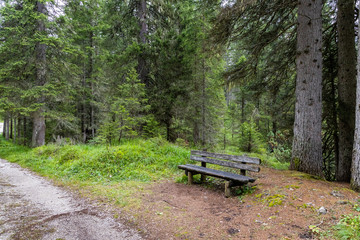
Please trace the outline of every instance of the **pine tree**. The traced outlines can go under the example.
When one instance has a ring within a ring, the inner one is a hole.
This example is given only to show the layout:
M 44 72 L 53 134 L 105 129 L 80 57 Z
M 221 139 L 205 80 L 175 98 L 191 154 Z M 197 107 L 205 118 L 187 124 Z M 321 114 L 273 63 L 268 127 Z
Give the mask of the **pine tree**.
M 321 51 L 322 43 L 322 27 L 321 20 L 322 0 L 302 0 L 298 2 L 298 19 L 297 42 L 297 56 L 296 61 L 297 69 L 296 92 L 295 118 L 294 127 L 294 134 L 292 156 L 290 168 L 312 174 L 322 176 L 323 165 L 322 158 L 321 124 L 322 102 L 321 90 L 322 74 L 322 55 Z
M 339 160 L 336 165 L 336 181 L 350 181 L 351 173 L 352 150 L 353 146 L 355 119 L 356 85 L 356 55 L 355 44 L 354 1 L 342 0 L 338 0 L 337 5 L 338 9 L 337 16 L 338 44 L 338 64 L 339 68 L 338 73 L 339 84 L 338 82 L 339 100 Z
M 355 127 L 354 142 L 352 159 L 351 176 L 351 188 L 357 191 L 360 191 L 360 106 L 360 53 L 360 42 L 358 42 L 358 46 L 357 65 L 357 76 L 356 97 L 356 104 L 355 115 L 356 113 L 355 122 Z M 358 31 L 358 37 L 360 37 L 360 31 Z M 360 10 L 360 4 L 359 2 L 358 7 Z

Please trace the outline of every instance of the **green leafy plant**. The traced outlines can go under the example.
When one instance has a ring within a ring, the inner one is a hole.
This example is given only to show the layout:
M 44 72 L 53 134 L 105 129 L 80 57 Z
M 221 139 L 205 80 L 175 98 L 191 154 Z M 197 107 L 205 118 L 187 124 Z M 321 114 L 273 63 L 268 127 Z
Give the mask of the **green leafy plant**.
M 249 194 L 251 194 L 255 192 L 257 188 L 256 186 L 250 186 L 246 185 L 241 187 L 236 190 L 236 194 L 237 194 L 240 201 L 242 201 L 245 196 Z
M 355 216 L 351 214 L 349 215 L 345 215 L 334 228 L 335 228 L 338 239 L 345 240 L 355 240 L 360 239 L 360 215 Z
M 276 133 L 270 132 L 268 135 L 269 139 L 268 142 L 270 149 L 271 153 L 272 151 L 274 155 L 280 162 L 290 162 L 291 158 L 291 153 L 292 153 L 291 149 L 290 140 L 290 135 L 288 131 L 280 132 L 282 131 L 277 131 Z
M 360 212 L 360 199 L 356 201 L 358 202 L 353 205 L 353 209 L 358 212 Z

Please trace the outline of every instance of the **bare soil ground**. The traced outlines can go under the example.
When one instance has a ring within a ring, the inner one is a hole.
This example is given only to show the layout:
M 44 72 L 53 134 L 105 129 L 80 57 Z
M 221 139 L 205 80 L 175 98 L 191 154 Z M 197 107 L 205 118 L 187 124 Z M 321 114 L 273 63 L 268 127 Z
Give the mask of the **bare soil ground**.
M 113 219 L 105 211 L 99 211 L 88 203 L 61 188 L 55 186 L 50 182 L 14 164 L 9 163 L 4 160 L 0 159 L 0 239 L 22 239 L 26 240 L 39 239 L 65 239 L 70 240 L 74 239 L 81 240 L 126 239 L 137 240 L 142 239 L 138 232 Z
M 355 213 L 353 206 L 360 198 L 359 194 L 350 190 L 348 184 L 336 183 L 313 179 L 311 176 L 297 172 L 287 171 L 279 171 L 262 167 L 261 173 L 252 175 L 258 180 L 253 184 L 255 192 L 246 195 L 242 200 L 238 197 L 224 198 L 224 185 L 204 184 L 188 185 L 171 181 L 166 181 L 154 184 L 150 186 L 147 193 L 140 193 L 138 197 L 142 199 L 142 206 L 136 209 L 132 209 L 130 213 L 135 216 L 139 227 L 150 230 L 150 238 L 155 239 L 252 239 L 256 240 L 269 239 L 319 239 L 321 235 L 314 232 L 318 230 L 323 232 L 322 239 L 336 239 L 334 236 L 323 234 L 337 223 L 343 214 Z M 326 213 L 321 215 L 318 211 L 322 207 L 326 208 Z M 309 226 L 315 227 L 315 231 L 310 230 Z

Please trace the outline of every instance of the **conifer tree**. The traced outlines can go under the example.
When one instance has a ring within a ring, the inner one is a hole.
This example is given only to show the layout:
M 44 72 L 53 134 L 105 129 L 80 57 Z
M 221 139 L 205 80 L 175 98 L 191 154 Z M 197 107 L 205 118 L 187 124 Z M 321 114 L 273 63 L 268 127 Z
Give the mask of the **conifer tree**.
M 338 69 L 339 108 L 339 159 L 336 165 L 336 181 L 350 181 L 351 171 L 352 152 L 353 146 L 355 119 L 356 85 L 356 55 L 355 44 L 354 1 L 344 0 L 338 0 L 337 5 L 338 9 L 337 16 L 338 44 L 338 62 L 339 70 Z
M 360 191 L 360 106 L 360 53 L 360 42 L 358 42 L 357 66 L 357 67 L 357 76 L 356 97 L 356 104 L 355 115 L 356 113 L 355 122 L 355 127 L 354 142 L 352 159 L 351 176 L 351 188 L 357 191 Z M 360 31 L 358 31 L 358 37 L 360 37 Z M 359 2 L 358 7 L 360 10 L 360 4 Z
M 290 168 L 312 174 L 322 176 L 323 165 L 322 156 L 321 126 L 322 100 L 321 90 L 322 74 L 322 54 L 321 50 L 322 44 L 322 27 L 321 20 L 322 0 L 302 0 L 298 2 L 298 18 L 297 41 L 297 54 L 296 61 L 297 69 L 296 92 L 295 118 L 294 127 L 294 134 L 292 156 Z

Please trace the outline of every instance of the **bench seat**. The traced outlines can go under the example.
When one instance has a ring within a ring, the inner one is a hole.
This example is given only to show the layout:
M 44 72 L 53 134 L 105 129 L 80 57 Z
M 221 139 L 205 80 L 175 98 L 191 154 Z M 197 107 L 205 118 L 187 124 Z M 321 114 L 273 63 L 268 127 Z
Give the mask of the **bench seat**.
M 187 165 L 179 165 L 178 168 L 181 169 L 192 172 L 201 174 L 205 174 L 211 176 L 221 178 L 226 180 L 230 180 L 238 182 L 243 184 L 247 184 L 249 182 L 255 182 L 255 179 L 251 178 L 247 176 L 240 175 L 233 173 L 222 171 L 204 167 L 199 166 L 190 164 L 185 164 Z
M 190 159 L 194 161 L 201 162 L 201 166 L 191 164 L 179 165 L 178 168 L 184 170 L 188 178 L 188 183 L 189 185 L 193 184 L 193 175 L 201 174 L 201 182 L 206 181 L 206 175 L 210 176 L 220 178 L 225 180 L 225 197 L 231 196 L 230 188 L 237 186 L 242 186 L 250 182 L 252 183 L 256 180 L 246 175 L 246 171 L 256 172 L 260 171 L 259 165 L 261 164 L 261 159 L 244 156 L 223 154 L 217 153 L 213 153 L 204 151 L 192 150 L 191 153 Z M 207 164 L 216 165 L 229 168 L 238 169 L 240 170 L 240 174 L 237 174 L 230 171 L 223 171 L 211 168 L 207 168 Z

